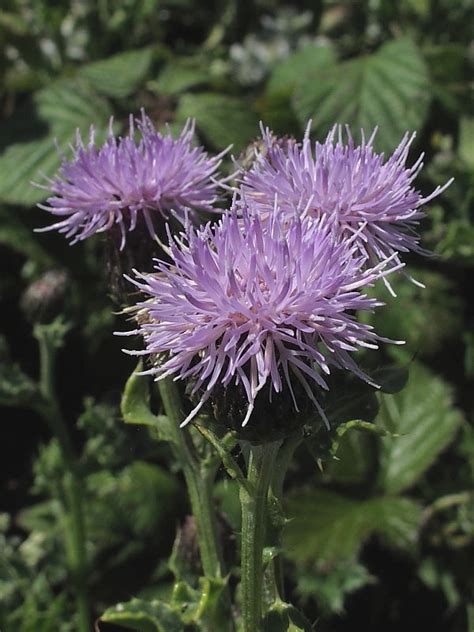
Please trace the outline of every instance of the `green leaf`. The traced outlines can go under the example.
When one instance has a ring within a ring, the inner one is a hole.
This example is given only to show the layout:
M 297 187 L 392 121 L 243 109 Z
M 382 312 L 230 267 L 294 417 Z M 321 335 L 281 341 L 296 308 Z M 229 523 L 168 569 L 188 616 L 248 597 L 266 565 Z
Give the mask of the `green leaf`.
M 377 52 L 313 71 L 296 90 L 294 106 L 301 123 L 305 125 L 308 119 L 313 119 L 315 133 L 321 137 L 337 122 L 350 125 L 356 135 L 362 127 L 368 134 L 378 125 L 380 130 L 375 142 L 376 149 L 390 151 L 397 146 L 405 132 L 420 129 L 423 125 L 430 100 L 430 83 L 426 65 L 416 45 L 409 38 L 399 38 L 384 44 Z
M 295 88 L 306 83 L 313 73 L 322 71 L 328 66 L 332 66 L 336 60 L 334 49 L 328 45 L 323 46 L 313 43 L 309 43 L 293 53 L 285 60 L 277 64 L 274 68 L 269 78 L 266 88 L 267 95 L 279 94 L 283 93 L 292 94 Z
M 137 460 L 118 474 L 113 474 L 105 470 L 89 475 L 86 483 L 94 498 L 88 505 L 88 514 L 89 532 L 99 547 L 109 547 L 116 542 L 134 540 L 140 542 L 151 542 L 160 531 L 170 536 L 170 530 L 174 529 L 173 523 L 181 501 L 180 489 L 177 480 L 165 470 L 156 465 Z
M 463 303 L 455 284 L 448 278 L 440 273 L 423 270 L 414 270 L 410 272 L 416 280 L 421 282 L 427 287 L 421 288 L 401 277 L 389 280 L 397 295 L 393 298 L 385 287 L 380 286 L 368 292 L 386 304 L 386 308 L 363 319 L 374 325 L 376 331 L 391 339 L 407 341 L 405 345 L 388 345 L 387 350 L 391 356 L 404 363 L 410 362 L 414 354 L 431 355 L 443 349 L 444 345 L 461 331 L 463 326 Z M 377 371 L 370 376 L 381 385 L 384 392 L 393 392 L 384 387 L 383 383 L 387 381 L 387 375 L 379 377 Z M 399 377 L 403 384 L 403 369 Z M 463 232 L 469 236 L 468 230 Z
M 196 119 L 197 129 L 208 142 L 217 149 L 223 149 L 232 143 L 234 151 L 239 151 L 254 137 L 258 135 L 258 117 L 248 102 L 238 98 L 216 93 L 201 93 L 199 94 L 186 94 L 181 98 L 176 116 L 178 120 L 182 122 L 189 117 Z
M 131 601 L 118 604 L 107 610 L 102 616 L 100 621 L 117 625 L 126 629 L 133 630 L 139 632 L 182 632 L 184 627 L 177 613 L 168 605 L 156 600 L 148 602 L 140 599 L 132 599 Z
M 4 337 L 0 335 L 0 405 L 12 407 L 18 406 L 31 407 L 35 407 L 41 402 L 41 398 L 38 385 L 26 374 L 21 369 L 16 363 L 11 362 L 8 347 Z
M 470 169 L 474 169 L 474 117 L 461 117 L 460 121 L 459 140 L 459 144 L 458 151 L 461 158 L 467 165 Z
M 172 441 L 172 434 L 169 429 L 169 419 L 163 415 L 154 415 L 150 409 L 150 402 L 149 381 L 147 376 L 136 374 L 144 369 L 141 360 L 135 370 L 128 379 L 123 392 L 121 403 L 121 411 L 123 419 L 126 423 L 150 426 L 156 431 L 158 439 L 166 441 Z
M 377 422 L 391 432 L 403 435 L 396 438 L 382 438 L 380 446 L 380 465 L 377 485 L 390 494 L 395 494 L 413 485 L 432 464 L 438 455 L 453 439 L 462 421 L 462 414 L 453 405 L 451 389 L 445 382 L 420 365 L 414 364 L 410 370 L 410 379 L 406 388 L 398 394 L 381 396 L 381 407 Z
M 164 67 L 160 73 L 157 80 L 148 82 L 148 88 L 159 94 L 177 95 L 191 88 L 208 83 L 210 79 L 209 70 L 200 62 L 194 58 L 177 58 L 169 61 Z
M 109 58 L 85 65 L 79 70 L 79 76 L 87 80 L 98 93 L 118 99 L 129 96 L 142 84 L 150 68 L 153 57 L 153 48 L 149 47 L 117 54 Z
M 388 497 L 376 497 L 363 500 L 354 499 L 326 490 L 308 490 L 297 493 L 290 499 L 287 513 L 291 519 L 284 531 L 284 541 L 288 556 L 297 562 L 313 564 L 324 562 L 335 562 L 354 559 L 363 543 L 374 534 L 380 535 L 391 544 L 398 547 L 409 548 L 416 542 L 418 528 L 422 517 L 421 508 L 414 502 L 406 498 Z
M 329 565 L 323 564 L 309 570 L 300 569 L 298 573 L 297 591 L 302 597 L 304 602 L 308 599 L 316 599 L 319 608 L 328 614 L 336 614 L 340 615 L 344 613 L 344 601 L 346 596 L 369 584 L 373 584 L 375 579 L 364 566 L 355 561 L 351 560 Z
M 78 128 L 85 134 L 93 122 L 98 131 L 98 141 L 105 136 L 104 130 L 111 114 L 109 105 L 79 81 L 59 81 L 36 93 L 33 99 L 34 110 L 19 110 L 13 120 L 5 121 L 0 128 L 1 143 L 5 148 L 0 157 L 0 200 L 14 204 L 31 205 L 47 197 L 47 192 L 32 186 L 31 181 L 41 184 L 44 180 L 43 176 L 53 176 L 60 164 L 60 157 L 55 145 L 55 141 L 64 149 L 73 139 Z
M 276 601 L 270 607 L 264 619 L 263 626 L 264 632 L 312 632 L 313 627 L 303 614 L 297 610 L 294 606 L 280 601 Z

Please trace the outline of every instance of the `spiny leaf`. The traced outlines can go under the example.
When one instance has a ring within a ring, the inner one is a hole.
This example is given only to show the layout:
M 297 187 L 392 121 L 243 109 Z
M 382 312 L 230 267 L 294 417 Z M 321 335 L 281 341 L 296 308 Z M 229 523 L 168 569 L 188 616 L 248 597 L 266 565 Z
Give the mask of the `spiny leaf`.
M 125 603 L 121 603 L 108 609 L 102 616 L 100 621 L 114 624 L 129 630 L 133 630 L 137 632 L 182 632 L 184 628 L 179 616 L 171 607 L 160 601 L 155 600 L 150 602 L 140 599 L 134 599 Z
M 410 379 L 406 388 L 396 395 L 381 395 L 381 408 L 377 421 L 384 428 L 401 436 L 394 438 L 382 438 L 380 448 L 380 466 L 378 480 L 378 485 L 388 493 L 395 494 L 413 485 L 434 461 L 439 453 L 451 442 L 463 419 L 460 411 L 453 406 L 451 389 L 447 384 L 420 365 L 413 365 L 410 370 Z
M 315 133 L 322 137 L 337 122 L 350 125 L 356 135 L 361 128 L 370 133 L 377 125 L 381 128 L 375 143 L 377 149 L 391 151 L 397 146 L 406 130 L 414 131 L 422 127 L 430 100 L 430 83 L 426 65 L 414 42 L 407 38 L 399 38 L 384 44 L 376 53 L 360 57 L 321 69 L 316 69 L 296 91 L 294 106 L 301 123 L 305 125 L 308 119 L 313 118 Z
M 373 534 L 381 535 L 391 544 L 402 547 L 412 547 L 415 541 L 422 514 L 421 509 L 416 503 L 406 498 L 388 497 L 376 497 L 363 500 L 358 500 L 325 490 L 307 490 L 294 495 L 290 500 L 288 510 L 290 521 L 285 529 L 284 538 L 288 555 L 297 562 L 309 563 L 313 564 L 324 561 L 331 562 L 353 559 L 364 542 Z

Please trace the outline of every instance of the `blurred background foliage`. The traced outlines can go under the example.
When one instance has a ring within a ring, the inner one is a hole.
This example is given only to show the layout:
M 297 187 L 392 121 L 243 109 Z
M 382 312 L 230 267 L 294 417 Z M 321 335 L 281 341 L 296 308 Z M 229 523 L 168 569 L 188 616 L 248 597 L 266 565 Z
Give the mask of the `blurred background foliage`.
M 54 174 L 60 160 L 55 143 L 66 152 L 78 128 L 85 134 L 92 122 L 103 135 L 112 115 L 117 133 L 142 106 L 156 123 L 178 128 L 189 115 L 196 118 L 198 139 L 215 153 L 231 143 L 236 156 L 257 136 L 259 119 L 278 133 L 301 136 L 309 118 L 313 119 L 313 137 L 321 139 L 334 122 L 349 123 L 354 134 L 378 127 L 377 150 L 391 152 L 406 130 L 418 130 L 414 154 L 425 152 L 425 167 L 417 184 L 425 194 L 454 175 L 456 181 L 432 205 L 422 228 L 423 245 L 435 253 L 428 259 L 415 258 L 410 274 L 427 286 L 424 290 L 400 277 L 396 282 L 397 299 L 378 287 L 388 305 L 372 318 L 381 334 L 408 342 L 404 347 L 389 347 L 373 360 L 372 370 L 386 361 L 410 369 L 409 383 L 399 394 L 384 393 L 367 403 L 368 418 L 397 438 L 352 430 L 339 437 L 337 450 L 325 451 L 329 436 L 299 452 L 288 477 L 287 571 L 287 588 L 292 600 L 302 606 L 320 631 L 425 629 L 461 632 L 474 629 L 474 431 L 472 426 L 474 362 L 474 306 L 471 292 L 474 261 L 474 125 L 472 89 L 474 7 L 471 0 L 387 0 L 278 2 L 274 0 L 97 0 L 3 0 L 0 12 L 0 321 L 4 337 L 0 341 L 1 466 L 0 565 L 0 627 L 3 632 L 74 631 L 74 607 L 65 571 L 60 504 L 63 482 L 58 447 L 40 420 L 37 379 L 38 356 L 31 323 L 43 308 L 27 298 L 27 289 L 53 271 L 67 287 L 60 308 L 68 328 L 59 357 L 58 383 L 61 402 L 81 457 L 88 513 L 88 554 L 92 561 L 91 588 L 96 616 L 114 603 L 131 597 L 158 598 L 170 591 L 170 577 L 167 561 L 175 533 L 187 513 L 182 483 L 167 447 L 152 440 L 153 429 L 123 424 L 119 408 L 120 392 L 132 366 L 111 331 L 125 327 L 108 296 L 102 242 L 97 238 L 71 248 L 56 234 L 35 235 L 31 230 L 50 221 L 35 205 L 45 197 L 45 190 L 30 185 Z M 231 560 L 240 524 L 235 487 L 223 477 L 216 492 Z M 339 408 L 365 395 L 349 384 Z

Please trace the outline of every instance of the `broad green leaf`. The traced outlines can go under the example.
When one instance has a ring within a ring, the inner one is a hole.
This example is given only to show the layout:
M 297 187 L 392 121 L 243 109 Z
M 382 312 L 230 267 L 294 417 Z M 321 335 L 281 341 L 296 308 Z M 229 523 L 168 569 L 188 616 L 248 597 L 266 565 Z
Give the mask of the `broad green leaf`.
M 312 73 L 327 69 L 335 63 L 336 59 L 335 53 L 332 47 L 319 45 L 311 43 L 294 52 L 285 60 L 277 64 L 274 68 L 269 78 L 266 89 L 268 95 L 282 93 L 291 94 L 296 87 L 306 83 L 306 79 L 311 78 Z
M 146 601 L 139 599 L 132 599 L 131 601 L 118 604 L 107 610 L 100 619 L 101 622 L 111 623 L 129 630 L 133 630 L 139 632 L 182 632 L 184 628 L 179 616 L 171 607 L 166 604 L 159 601 Z
M 208 83 L 210 79 L 209 69 L 205 67 L 203 62 L 199 63 L 195 58 L 176 58 L 170 60 L 161 71 L 157 80 L 148 82 L 148 88 L 159 94 L 176 95 L 181 93 L 191 88 Z
M 117 54 L 109 58 L 85 65 L 79 71 L 79 76 L 87 80 L 98 93 L 115 98 L 124 98 L 133 93 L 143 82 L 150 68 L 153 57 L 153 48 L 144 48 L 139 50 L 133 50 Z
M 412 547 L 416 541 L 417 533 L 421 518 L 421 508 L 414 502 L 406 498 L 388 497 L 383 496 L 359 500 L 321 489 L 302 491 L 290 498 L 287 514 L 290 519 L 284 532 L 284 541 L 288 556 L 298 562 L 312 564 L 319 562 L 333 562 L 354 559 L 363 543 L 374 534 L 380 535 L 392 545 L 405 548 Z
M 214 93 L 202 93 L 198 94 L 186 94 L 181 98 L 176 117 L 181 122 L 190 117 L 196 119 L 197 129 L 210 144 L 217 149 L 223 149 L 232 144 L 234 151 L 238 151 L 258 135 L 258 118 L 250 104 L 240 98 Z
M 112 111 L 107 104 L 80 81 L 59 81 L 36 93 L 33 99 L 33 110 L 18 111 L 13 120 L 5 121 L 0 128 L 1 145 L 6 148 L 0 156 L 0 200 L 14 204 L 31 205 L 47 197 L 47 192 L 32 186 L 31 181 L 42 184 L 45 176 L 53 176 L 60 164 L 60 158 L 54 141 L 64 150 L 73 140 L 77 129 L 86 134 L 92 122 L 98 130 L 98 141 L 102 135 Z M 17 131 L 19 140 L 14 139 Z
M 462 416 L 459 410 L 454 407 L 450 387 L 424 367 L 414 364 L 410 370 L 410 379 L 406 388 L 396 395 L 381 395 L 381 407 L 377 422 L 391 432 L 402 435 L 396 438 L 384 438 L 380 440 L 380 464 L 378 480 L 378 486 L 390 494 L 395 494 L 413 485 L 435 460 L 438 455 L 452 440 L 462 421 Z
M 168 428 L 170 422 L 166 416 L 162 415 L 154 415 L 150 409 L 150 402 L 149 381 L 147 376 L 137 375 L 143 368 L 141 360 L 136 369 L 127 380 L 122 397 L 121 404 L 121 411 L 123 418 L 126 423 L 144 425 L 152 427 L 156 432 L 159 439 L 168 441 L 172 440 L 172 435 Z
M 430 82 L 425 62 L 414 42 L 407 38 L 399 38 L 384 44 L 377 52 L 314 71 L 296 91 L 294 106 L 301 123 L 305 125 L 308 119 L 313 118 L 314 132 L 321 137 L 336 123 L 349 124 L 356 135 L 361 129 L 370 134 L 377 125 L 380 129 L 374 145 L 379 149 L 389 151 L 396 147 L 407 130 L 412 131 L 420 129 L 423 125 L 430 100 Z
M 337 451 L 335 457 L 326 459 L 323 464 L 322 473 L 323 479 L 349 485 L 355 485 L 363 483 L 368 480 L 370 473 L 373 472 L 376 464 L 376 443 L 374 438 L 366 433 L 356 432 L 347 432 L 338 442 Z
M 469 168 L 474 169 L 474 116 L 472 117 L 461 117 L 460 121 L 459 142 L 459 146 L 458 151 L 461 158 L 468 166 Z

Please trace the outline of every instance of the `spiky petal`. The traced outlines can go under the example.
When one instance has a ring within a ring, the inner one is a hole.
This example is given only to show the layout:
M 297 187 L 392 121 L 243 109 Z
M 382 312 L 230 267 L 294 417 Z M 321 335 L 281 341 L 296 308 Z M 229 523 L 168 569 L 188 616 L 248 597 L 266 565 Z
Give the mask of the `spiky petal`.
M 150 119 L 143 112 L 137 126 L 140 139 L 136 142 L 134 121 L 131 115 L 128 135 L 122 138 L 114 136 L 111 123 L 107 141 L 100 147 L 96 146 L 95 131 L 91 126 L 88 145 L 84 143 L 78 131 L 72 159 L 68 160 L 64 157 L 58 174 L 43 187 L 53 194 L 41 208 L 63 219 L 58 222 L 41 230 L 58 230 L 75 243 L 96 233 L 106 231 L 116 224 L 121 228 L 121 248 L 125 246 L 127 230 L 133 230 L 142 217 L 151 236 L 155 238 L 157 223 L 173 214 L 183 221 L 186 212 L 195 210 L 214 211 L 213 205 L 217 198 L 217 183 L 213 178 L 219 165 L 222 154 L 216 157 L 209 157 L 201 147 L 193 147 L 194 122 L 189 119 L 178 138 L 174 140 L 169 131 L 163 134 L 155 129 Z
M 389 260 L 367 269 L 365 256 L 359 253 L 354 242 L 335 240 L 332 227 L 322 220 L 295 217 L 283 227 L 282 215 L 276 208 L 267 222 L 243 209 L 239 215 L 234 208 L 216 224 L 197 229 L 189 226 L 185 233 L 170 241 L 173 264 L 157 261 L 155 274 L 137 274 L 134 282 L 147 298 L 135 308 L 143 311 L 140 328 L 128 334 L 142 334 L 147 348 L 134 354 L 151 356 L 156 365 L 148 371 L 160 379 L 168 376 L 193 382 L 193 393 L 200 393 L 200 402 L 183 423 L 192 419 L 217 385 L 243 384 L 248 401 L 248 411 L 243 424 L 248 421 L 258 392 L 268 383 L 276 393 L 288 387 L 297 408 L 291 380 L 299 380 L 310 399 L 318 406 L 312 387 L 327 388 L 325 377 L 333 366 L 349 370 L 364 379 L 369 379 L 358 367 L 350 355 L 360 347 L 376 347 L 380 339 L 370 326 L 359 322 L 354 314 L 357 310 L 371 310 L 381 303 L 365 295 L 362 289 L 385 275 Z
M 340 125 L 334 125 L 323 144 L 316 142 L 313 147 L 309 137 L 310 121 L 302 143 L 296 143 L 283 145 L 276 143 L 269 129 L 261 129 L 266 146 L 265 151 L 260 153 L 249 171 L 242 171 L 241 181 L 244 204 L 249 204 L 264 217 L 271 213 L 276 199 L 281 210 L 290 217 L 296 212 L 303 217 L 319 218 L 325 216 L 337 225 L 342 239 L 354 236 L 359 250 L 372 264 L 393 256 L 392 265 L 397 266 L 400 262 L 399 253 L 411 251 L 422 252 L 415 227 L 424 215 L 422 207 L 443 191 L 451 181 L 424 197 L 412 185 L 423 165 L 423 154 L 410 167 L 405 166 L 415 135 L 406 134 L 395 151 L 387 160 L 373 149 L 375 130 L 367 142 L 362 134 L 362 144 L 356 146 L 347 127 L 345 143 Z

